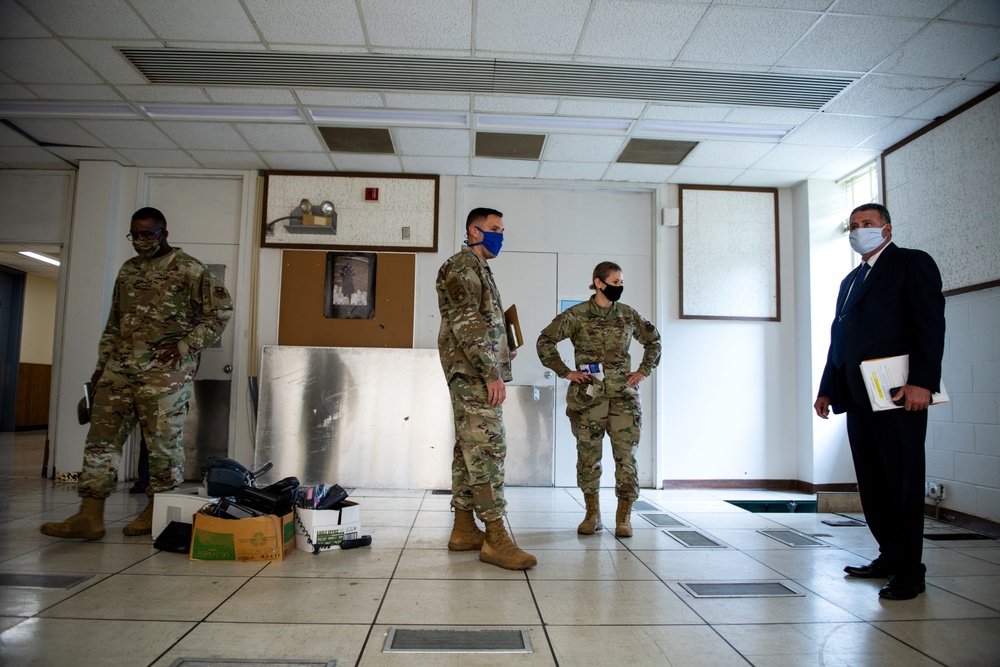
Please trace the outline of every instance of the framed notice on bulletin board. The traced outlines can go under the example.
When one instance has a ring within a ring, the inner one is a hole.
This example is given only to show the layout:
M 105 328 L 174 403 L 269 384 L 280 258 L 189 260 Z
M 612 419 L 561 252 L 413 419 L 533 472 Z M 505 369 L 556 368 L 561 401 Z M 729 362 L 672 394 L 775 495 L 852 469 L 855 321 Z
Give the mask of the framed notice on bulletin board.
M 261 247 L 317 249 L 423 252 L 437 252 L 439 181 L 438 175 L 407 175 L 268 171 L 264 173 L 261 236 Z
M 708 319 L 780 321 L 777 190 L 773 188 L 747 188 L 680 185 L 680 319 Z

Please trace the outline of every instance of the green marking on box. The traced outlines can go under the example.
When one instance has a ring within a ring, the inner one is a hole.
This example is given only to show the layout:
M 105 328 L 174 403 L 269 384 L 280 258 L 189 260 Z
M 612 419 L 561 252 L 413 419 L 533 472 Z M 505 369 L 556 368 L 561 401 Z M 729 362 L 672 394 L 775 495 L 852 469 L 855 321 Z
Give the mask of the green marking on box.
M 192 556 L 197 559 L 204 560 L 236 560 L 234 535 L 229 533 L 218 533 L 196 528 L 192 548 Z

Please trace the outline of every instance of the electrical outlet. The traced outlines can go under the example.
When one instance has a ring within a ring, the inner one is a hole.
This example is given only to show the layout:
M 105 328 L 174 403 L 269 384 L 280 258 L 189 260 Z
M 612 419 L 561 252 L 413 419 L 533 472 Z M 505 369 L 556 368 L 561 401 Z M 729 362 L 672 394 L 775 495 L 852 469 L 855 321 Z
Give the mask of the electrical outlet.
M 926 496 L 933 499 L 940 500 L 944 498 L 945 492 L 944 486 L 935 482 L 926 482 Z

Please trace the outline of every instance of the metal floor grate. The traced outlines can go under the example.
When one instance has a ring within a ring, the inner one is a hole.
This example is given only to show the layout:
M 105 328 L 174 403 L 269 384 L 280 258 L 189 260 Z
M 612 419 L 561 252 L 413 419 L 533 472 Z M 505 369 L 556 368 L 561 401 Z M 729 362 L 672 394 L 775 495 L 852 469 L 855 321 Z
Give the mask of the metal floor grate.
M 641 500 L 637 500 L 633 502 L 632 508 L 633 512 L 661 511 L 659 508 L 646 501 Z
M 170 664 L 170 667 L 299 667 L 336 667 L 336 660 L 327 661 L 310 659 L 296 660 L 268 659 L 224 658 L 179 658 Z
M 688 547 L 726 548 L 725 545 L 716 542 L 700 532 L 692 530 L 673 530 L 664 532 Z
M 663 527 L 664 526 L 683 526 L 687 525 L 681 522 L 671 515 L 663 513 L 648 513 L 646 514 L 639 514 L 639 516 L 655 526 Z
M 779 582 L 679 582 L 681 586 L 693 596 L 699 598 L 730 598 L 735 597 L 748 598 L 771 597 L 804 597 L 804 595 Z
M 529 632 L 525 629 L 457 628 L 407 628 L 389 627 L 383 652 L 434 653 L 533 653 Z
M 54 574 L 5 572 L 0 574 L 0 587 L 38 588 L 45 589 L 69 589 L 91 578 L 94 575 Z
M 827 547 L 828 545 L 797 532 L 785 530 L 758 530 L 759 533 L 792 547 Z

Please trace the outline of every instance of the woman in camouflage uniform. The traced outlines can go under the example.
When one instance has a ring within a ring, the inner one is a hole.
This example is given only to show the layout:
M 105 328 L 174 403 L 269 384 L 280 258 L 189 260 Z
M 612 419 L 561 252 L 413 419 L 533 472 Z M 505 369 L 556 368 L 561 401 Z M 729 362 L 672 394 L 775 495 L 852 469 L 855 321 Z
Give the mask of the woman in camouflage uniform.
M 586 502 L 586 516 L 577 533 L 592 534 L 602 529 L 599 506 L 599 489 L 603 440 L 605 433 L 609 435 L 615 462 L 616 494 L 618 501 L 615 535 L 629 538 L 632 534 L 630 519 L 632 503 L 638 498 L 639 490 L 635 455 L 640 437 L 641 411 L 638 386 L 658 364 L 661 350 L 660 337 L 654 325 L 629 306 L 617 303 L 623 291 L 622 268 L 613 262 L 602 262 L 595 267 L 590 288 L 596 292 L 587 302 L 577 304 L 557 316 L 541 333 L 536 344 L 538 355 L 543 364 L 571 382 L 567 395 L 567 412 L 577 444 L 577 481 Z M 560 357 L 555 344 L 567 338 L 573 343 L 576 369 L 569 368 Z M 629 347 L 633 338 L 645 347 L 643 357 L 637 370 L 632 371 Z

